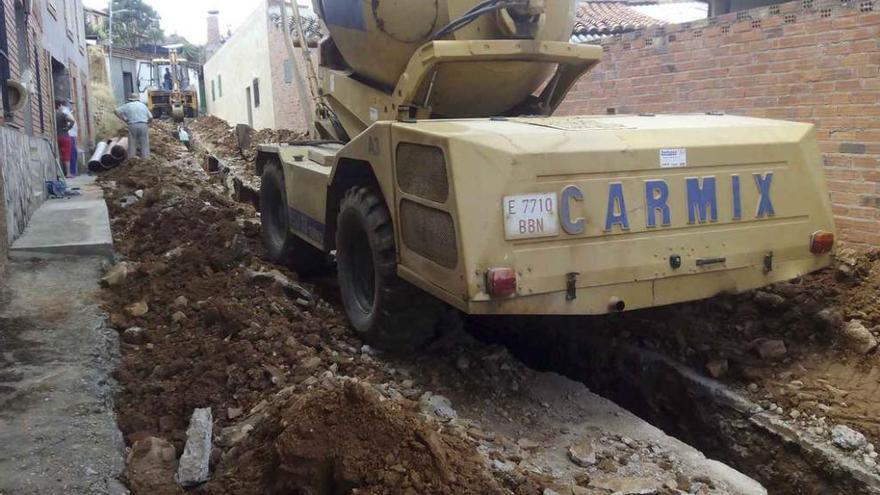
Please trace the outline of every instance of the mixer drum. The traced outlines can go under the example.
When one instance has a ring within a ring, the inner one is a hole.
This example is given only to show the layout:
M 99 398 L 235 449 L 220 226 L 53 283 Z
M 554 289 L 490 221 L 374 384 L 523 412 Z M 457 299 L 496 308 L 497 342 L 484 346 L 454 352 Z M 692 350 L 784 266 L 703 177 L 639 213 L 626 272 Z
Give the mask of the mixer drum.
M 413 53 L 432 38 L 433 34 L 478 4 L 481 0 L 316 0 L 316 5 L 339 51 L 350 68 L 362 78 L 388 90 L 395 87 Z M 553 71 L 553 65 L 506 61 L 502 62 L 462 62 L 443 65 L 436 76 L 430 104 L 437 115 L 445 117 L 474 117 L 496 115 L 507 111 L 537 89 Z M 546 11 L 535 39 L 566 42 L 570 38 L 575 12 L 575 0 L 546 0 Z M 499 13 L 493 12 L 484 15 L 445 39 L 470 40 L 511 38 L 499 21 Z

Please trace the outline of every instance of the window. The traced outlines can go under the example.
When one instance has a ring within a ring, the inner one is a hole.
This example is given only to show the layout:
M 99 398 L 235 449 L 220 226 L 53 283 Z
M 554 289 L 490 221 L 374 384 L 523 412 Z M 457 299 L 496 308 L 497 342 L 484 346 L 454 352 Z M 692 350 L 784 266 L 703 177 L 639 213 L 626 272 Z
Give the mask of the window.
M 212 101 L 216 101 L 215 81 L 212 78 L 211 83 L 211 95 Z
M 223 97 L 223 93 L 222 80 L 221 75 L 218 74 L 217 79 L 218 93 L 218 97 L 222 98 Z
M 253 90 L 254 106 L 259 108 L 260 104 L 260 97 L 259 80 L 260 79 L 256 78 L 253 81 Z
M 284 61 L 284 83 L 289 84 L 293 82 L 294 73 L 292 60 L 288 59 Z

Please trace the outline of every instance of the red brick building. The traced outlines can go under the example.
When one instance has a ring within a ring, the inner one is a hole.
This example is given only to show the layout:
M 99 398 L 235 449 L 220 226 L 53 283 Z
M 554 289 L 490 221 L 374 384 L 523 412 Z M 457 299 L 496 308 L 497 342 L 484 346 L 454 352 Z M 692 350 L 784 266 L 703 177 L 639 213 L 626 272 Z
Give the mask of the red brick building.
M 3 78 L 22 82 L 30 91 L 29 105 L 24 109 L 11 114 L 6 106 L 0 117 L 0 124 L 9 127 L 18 128 L 32 135 L 54 137 L 53 102 L 51 57 L 42 45 L 43 29 L 43 19 L 39 8 L 26 13 L 24 4 L 19 0 L 2 0 L 2 33 L 0 39 L 5 38 L 6 46 L 4 50 L 9 56 L 5 61 L 8 65 L 0 70 L 9 72 Z M 3 98 L 0 105 L 9 104 L 8 99 Z
M 560 109 L 560 114 L 667 113 L 719 111 L 735 114 L 810 122 L 816 124 L 837 225 L 844 240 L 856 245 L 880 247 L 880 5 L 874 0 L 802 0 L 726 14 L 692 23 L 656 26 L 601 39 L 604 60 L 579 82 Z

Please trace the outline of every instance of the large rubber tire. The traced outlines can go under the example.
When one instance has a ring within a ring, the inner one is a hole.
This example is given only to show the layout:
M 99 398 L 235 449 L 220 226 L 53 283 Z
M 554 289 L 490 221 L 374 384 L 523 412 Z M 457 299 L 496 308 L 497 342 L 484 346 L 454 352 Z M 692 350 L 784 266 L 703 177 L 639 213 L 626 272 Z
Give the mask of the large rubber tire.
M 263 241 L 266 253 L 270 260 L 278 264 L 289 266 L 301 276 L 310 276 L 320 272 L 327 267 L 327 259 L 326 255 L 291 232 L 290 227 L 286 194 L 283 174 L 278 164 L 267 164 L 264 169 L 260 191 L 260 205 L 262 232 Z
M 441 323 L 445 305 L 426 293 L 400 279 L 396 274 L 397 262 L 392 222 L 387 208 L 381 195 L 375 188 L 359 186 L 347 191 L 341 203 L 337 226 L 336 240 L 337 273 L 344 309 L 351 324 L 364 340 L 377 347 L 392 351 L 410 350 L 424 345 L 435 336 Z

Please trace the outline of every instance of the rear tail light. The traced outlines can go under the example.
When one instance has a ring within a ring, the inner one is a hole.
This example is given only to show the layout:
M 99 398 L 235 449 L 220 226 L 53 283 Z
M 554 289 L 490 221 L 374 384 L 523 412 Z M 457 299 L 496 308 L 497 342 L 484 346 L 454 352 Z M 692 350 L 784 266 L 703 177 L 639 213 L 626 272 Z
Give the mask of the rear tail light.
M 834 243 L 834 234 L 826 231 L 818 231 L 811 234 L 810 245 L 810 251 L 814 254 L 824 254 L 828 253 L 832 250 Z
M 515 295 L 517 291 L 517 283 L 516 272 L 511 268 L 493 268 L 488 270 L 486 275 L 487 291 L 492 297 L 507 297 Z

